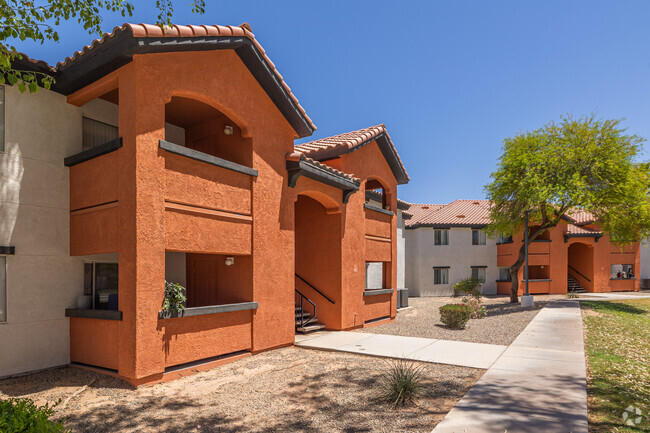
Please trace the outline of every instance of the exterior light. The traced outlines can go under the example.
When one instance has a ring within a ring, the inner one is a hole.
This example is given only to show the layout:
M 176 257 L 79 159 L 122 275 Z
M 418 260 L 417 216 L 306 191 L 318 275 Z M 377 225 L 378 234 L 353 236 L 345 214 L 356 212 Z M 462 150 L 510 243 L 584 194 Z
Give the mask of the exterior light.
M 234 128 L 231 126 L 230 125 L 226 125 L 224 128 L 224 134 L 227 135 L 232 135 L 234 131 Z
M 230 256 L 228 256 L 227 258 L 226 256 L 225 262 L 226 266 L 230 266 L 234 264 L 234 257 Z

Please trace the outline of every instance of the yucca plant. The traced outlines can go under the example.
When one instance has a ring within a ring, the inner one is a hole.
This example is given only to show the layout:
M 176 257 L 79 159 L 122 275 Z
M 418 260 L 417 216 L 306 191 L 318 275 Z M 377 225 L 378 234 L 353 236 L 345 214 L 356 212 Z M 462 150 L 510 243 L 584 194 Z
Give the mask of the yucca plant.
M 403 360 L 390 360 L 388 370 L 384 375 L 382 394 L 383 399 L 395 407 L 401 406 L 413 400 L 423 389 L 422 378 L 422 367 L 411 361 Z

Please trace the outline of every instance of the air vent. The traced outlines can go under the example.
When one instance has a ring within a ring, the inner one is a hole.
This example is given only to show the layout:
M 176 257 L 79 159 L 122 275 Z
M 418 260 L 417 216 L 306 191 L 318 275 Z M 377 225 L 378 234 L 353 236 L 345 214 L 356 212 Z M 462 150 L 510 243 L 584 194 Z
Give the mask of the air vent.
M 476 201 L 471 204 L 475 205 L 479 205 L 480 203 Z
M 458 215 L 455 217 L 460 218 L 464 218 L 467 216 L 463 215 Z
M 421 209 L 426 210 L 427 210 L 431 207 L 427 206 L 422 206 Z

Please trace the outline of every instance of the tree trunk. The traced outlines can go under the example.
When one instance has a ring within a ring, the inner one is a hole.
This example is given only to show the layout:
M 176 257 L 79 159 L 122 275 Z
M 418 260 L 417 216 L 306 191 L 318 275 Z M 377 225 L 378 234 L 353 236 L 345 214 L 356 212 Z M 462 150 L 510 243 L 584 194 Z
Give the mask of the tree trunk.
M 518 258 L 516 262 L 510 267 L 511 283 L 510 303 L 518 303 L 518 288 L 519 282 L 518 277 L 518 273 L 525 260 L 525 243 L 520 248 Z

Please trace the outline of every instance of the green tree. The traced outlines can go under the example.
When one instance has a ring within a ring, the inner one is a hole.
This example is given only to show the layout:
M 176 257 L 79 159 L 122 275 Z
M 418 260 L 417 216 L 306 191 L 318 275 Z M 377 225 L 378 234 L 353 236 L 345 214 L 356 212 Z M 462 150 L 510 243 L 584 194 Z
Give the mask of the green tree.
M 102 12 L 118 13 L 125 17 L 132 15 L 134 7 L 131 2 L 123 0 L 43 0 L 38 2 L 19 0 L 0 0 L 0 84 L 7 82 L 12 85 L 17 84 L 21 92 L 28 90 L 33 93 L 40 87 L 49 88 L 55 80 L 50 75 L 39 72 L 23 70 L 14 67 L 13 60 L 23 58 L 11 43 L 12 40 L 32 40 L 42 44 L 48 41 L 59 41 L 59 35 L 57 28 L 62 22 L 74 19 L 91 34 L 101 35 Z M 172 25 L 173 11 L 173 0 L 155 0 L 158 11 L 157 24 L 161 26 Z M 203 14 L 205 9 L 205 0 L 193 0 L 191 6 L 194 13 Z
M 483 188 L 491 203 L 489 232 L 493 235 L 515 235 L 523 231 L 526 210 L 536 229 L 530 233 L 530 241 L 557 225 L 568 212 L 574 209 L 581 209 L 593 213 L 601 230 L 622 245 L 650 236 L 650 200 L 648 196 L 650 181 L 650 166 L 637 160 L 644 138 L 627 134 L 620 120 L 600 120 L 593 115 L 580 118 L 565 115 L 557 122 L 552 122 L 537 130 L 524 132 L 505 139 L 497 169 L 491 176 L 492 181 Z M 516 261 L 509 270 L 512 277 L 511 302 L 517 302 L 518 281 L 517 274 L 524 262 L 524 245 L 522 244 Z

